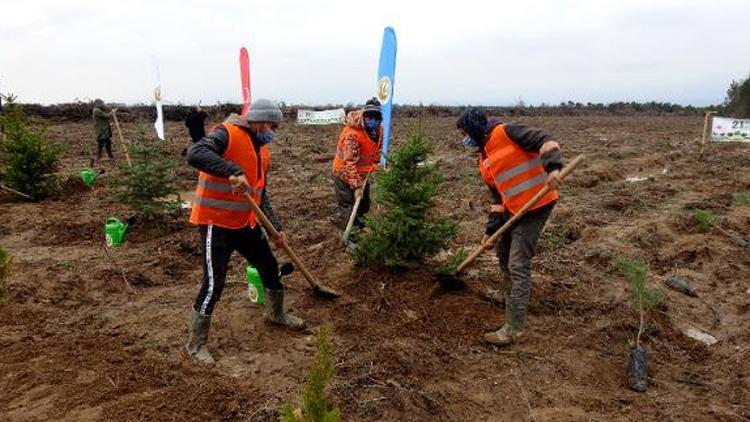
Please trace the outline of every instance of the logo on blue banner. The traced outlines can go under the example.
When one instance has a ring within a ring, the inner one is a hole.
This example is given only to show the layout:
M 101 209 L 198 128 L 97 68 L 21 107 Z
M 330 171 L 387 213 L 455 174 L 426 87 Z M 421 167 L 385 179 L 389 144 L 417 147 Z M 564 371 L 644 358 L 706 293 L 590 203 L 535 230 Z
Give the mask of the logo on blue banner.
M 389 103 L 391 96 L 391 82 L 389 76 L 382 76 L 379 82 L 377 96 L 380 101 L 382 105 Z
M 382 105 L 383 124 L 382 147 L 382 156 L 381 163 L 385 165 L 388 150 L 391 127 L 391 114 L 393 102 L 395 66 L 396 62 L 397 43 L 394 29 L 387 26 L 384 30 L 379 62 L 378 75 L 377 81 L 378 83 L 376 94 Z

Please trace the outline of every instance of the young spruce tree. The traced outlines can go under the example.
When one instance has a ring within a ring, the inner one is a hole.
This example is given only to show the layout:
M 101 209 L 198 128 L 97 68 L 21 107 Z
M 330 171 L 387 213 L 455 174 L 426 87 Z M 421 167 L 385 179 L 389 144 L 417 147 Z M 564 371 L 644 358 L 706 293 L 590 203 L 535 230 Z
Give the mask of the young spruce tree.
M 145 128 L 139 127 L 136 142 L 128 147 L 132 160 L 132 167 L 123 162 L 120 166 L 122 176 L 112 182 L 121 189 L 116 196 L 117 200 L 128 205 L 140 215 L 145 221 L 158 222 L 176 211 L 180 207 L 180 202 L 177 198 L 176 177 L 175 170 L 178 166 L 177 162 L 164 151 L 163 142 L 155 140 L 147 135 Z
M 285 403 L 281 410 L 279 422 L 341 422 L 341 411 L 331 404 L 328 395 L 327 389 L 334 375 L 335 369 L 333 358 L 333 339 L 329 328 L 323 326 L 318 329 L 315 338 L 317 353 L 314 361 L 309 370 L 302 400 L 302 408 L 295 410 L 290 403 Z
M 3 162 L 1 171 L 2 181 L 6 183 L 12 188 L 38 200 L 53 194 L 58 186 L 56 174 L 62 149 L 59 145 L 49 143 L 46 138 L 45 128 L 38 129 L 32 128 L 30 121 L 24 112 L 21 105 L 15 102 L 15 96 L 9 95 L 4 97 L 7 101 L 0 116 L 0 130 L 3 134 L 1 143 Z
M 406 141 L 388 157 L 388 166 L 376 175 L 374 186 L 374 196 L 376 201 L 385 211 L 366 219 L 366 228 L 359 236 L 357 248 L 353 252 L 356 262 L 361 265 L 383 264 L 390 269 L 399 269 L 406 268 L 427 256 L 431 256 L 444 249 L 457 230 L 457 225 L 443 217 L 437 217 L 431 212 L 434 207 L 434 198 L 442 182 L 442 177 L 435 165 L 427 163 L 426 158 L 432 150 L 434 141 L 426 136 L 421 126 L 412 129 Z

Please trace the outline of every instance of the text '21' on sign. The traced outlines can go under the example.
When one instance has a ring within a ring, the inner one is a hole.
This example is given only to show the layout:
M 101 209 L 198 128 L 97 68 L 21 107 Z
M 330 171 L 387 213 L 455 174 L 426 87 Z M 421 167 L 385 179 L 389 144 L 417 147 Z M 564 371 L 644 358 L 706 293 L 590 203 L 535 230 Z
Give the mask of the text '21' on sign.
M 712 121 L 711 140 L 715 142 L 750 142 L 750 119 L 735 119 L 715 116 Z

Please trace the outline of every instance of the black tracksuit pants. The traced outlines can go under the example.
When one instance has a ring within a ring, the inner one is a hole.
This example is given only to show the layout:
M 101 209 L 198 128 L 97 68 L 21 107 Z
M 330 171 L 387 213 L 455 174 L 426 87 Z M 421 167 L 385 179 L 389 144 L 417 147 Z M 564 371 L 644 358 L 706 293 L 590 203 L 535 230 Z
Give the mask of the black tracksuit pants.
M 257 269 L 265 288 L 273 290 L 280 290 L 284 288 L 280 281 L 278 263 L 271 250 L 265 235 L 258 224 L 255 228 L 246 227 L 239 229 L 229 229 L 211 225 L 200 225 L 199 230 L 202 243 L 203 267 L 204 274 L 202 284 L 193 308 L 202 315 L 211 315 L 216 304 L 219 300 L 225 284 L 227 269 L 232 253 L 236 250 L 253 266 Z

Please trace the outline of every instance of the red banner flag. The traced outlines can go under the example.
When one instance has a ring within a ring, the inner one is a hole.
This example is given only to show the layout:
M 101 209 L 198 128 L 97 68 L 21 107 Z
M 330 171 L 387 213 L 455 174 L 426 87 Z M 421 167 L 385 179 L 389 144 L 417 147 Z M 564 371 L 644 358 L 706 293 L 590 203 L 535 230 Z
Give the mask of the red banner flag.
M 246 48 L 242 47 L 240 50 L 240 54 L 239 59 L 240 63 L 241 77 L 242 91 L 243 107 L 241 113 L 244 116 L 247 112 L 249 108 L 250 104 L 250 75 L 249 56 L 248 52 Z

